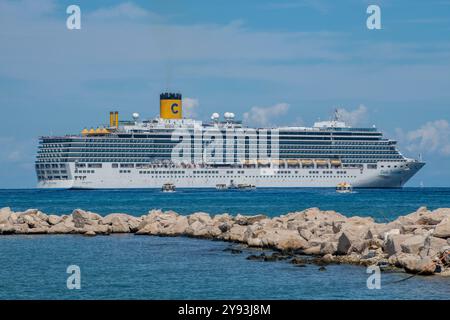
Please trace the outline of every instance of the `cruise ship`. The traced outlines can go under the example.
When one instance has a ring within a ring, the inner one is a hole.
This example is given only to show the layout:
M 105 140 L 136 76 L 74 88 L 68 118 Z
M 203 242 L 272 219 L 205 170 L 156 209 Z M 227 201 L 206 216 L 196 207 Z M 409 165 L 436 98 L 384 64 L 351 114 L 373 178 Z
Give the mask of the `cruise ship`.
M 35 167 L 38 181 L 38 188 L 85 189 L 159 188 L 168 184 L 181 188 L 212 188 L 229 185 L 251 185 L 258 188 L 291 187 L 335 187 L 342 182 L 357 188 L 400 188 L 425 165 L 421 160 L 407 158 L 398 151 L 396 141 L 385 138 L 376 127 L 362 128 L 350 127 L 340 120 L 338 113 L 332 120 L 317 122 L 310 127 L 248 128 L 235 118 L 234 113 L 226 112 L 222 118 L 215 112 L 208 123 L 182 117 L 182 97 L 180 93 L 161 93 L 160 98 L 160 115 L 153 119 L 141 120 L 139 114 L 134 113 L 131 121 L 119 121 L 119 112 L 110 112 L 109 124 L 95 128 L 85 128 L 78 134 L 40 137 Z

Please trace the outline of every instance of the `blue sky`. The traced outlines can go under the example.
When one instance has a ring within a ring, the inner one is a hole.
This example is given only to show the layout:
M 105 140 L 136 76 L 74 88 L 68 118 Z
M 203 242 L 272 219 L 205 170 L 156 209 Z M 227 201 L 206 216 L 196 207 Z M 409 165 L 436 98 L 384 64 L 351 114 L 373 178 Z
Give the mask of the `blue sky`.
M 196 0 L 114 1 L 0 0 L 0 105 L 3 122 L 0 131 L 0 187 L 34 187 L 36 181 L 33 166 L 38 135 L 78 133 L 82 128 L 108 122 L 108 111 L 118 109 L 124 118 L 136 111 L 145 117 L 154 117 L 158 111 L 158 93 L 167 88 L 182 92 L 196 117 L 206 120 L 212 112 L 234 111 L 242 119 L 249 110 L 260 110 L 262 117 L 247 116 L 245 120 L 256 125 L 311 125 L 316 120 L 329 118 L 334 108 L 341 108 L 347 120 L 356 126 L 376 125 L 390 137 L 399 141 L 400 150 L 407 156 L 416 157 L 421 152 L 428 165 L 408 184 L 416 187 L 422 180 L 426 186 L 450 186 L 450 0 L 410 1 L 362 1 L 281 0 L 211 1 Z M 66 27 L 66 7 L 71 4 L 80 5 L 82 14 L 82 30 L 69 31 Z M 381 6 L 382 30 L 367 30 L 366 25 L 366 8 L 370 3 Z

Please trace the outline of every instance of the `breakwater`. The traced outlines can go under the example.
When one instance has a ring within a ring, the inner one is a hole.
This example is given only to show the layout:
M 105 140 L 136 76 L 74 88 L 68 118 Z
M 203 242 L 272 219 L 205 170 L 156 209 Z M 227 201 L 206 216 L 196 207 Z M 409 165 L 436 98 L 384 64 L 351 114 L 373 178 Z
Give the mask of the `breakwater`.
M 26 234 L 78 234 L 87 236 L 106 235 L 113 233 L 132 233 L 138 235 L 167 236 L 185 236 L 236 242 L 252 247 L 270 248 L 280 252 L 269 257 L 248 257 L 254 259 L 290 259 L 294 263 L 304 263 L 303 255 L 314 256 L 313 262 L 318 264 L 345 263 L 363 265 L 378 265 L 384 267 L 401 268 L 410 273 L 425 275 L 439 274 L 450 275 L 450 209 L 442 208 L 431 211 L 423 207 L 412 213 L 399 217 L 393 221 L 379 224 L 369 217 L 346 217 L 334 211 L 324 211 L 314 208 L 270 218 L 264 215 L 254 215 L 250 216 L 222 214 L 212 216 L 206 213 L 198 212 L 187 216 L 171 211 L 150 210 L 148 214 L 137 217 L 120 213 L 114 213 L 104 216 L 77 208 L 70 215 L 48 215 L 36 209 L 31 209 L 21 212 L 14 212 L 8 208 L 0 209 L 0 235 Z

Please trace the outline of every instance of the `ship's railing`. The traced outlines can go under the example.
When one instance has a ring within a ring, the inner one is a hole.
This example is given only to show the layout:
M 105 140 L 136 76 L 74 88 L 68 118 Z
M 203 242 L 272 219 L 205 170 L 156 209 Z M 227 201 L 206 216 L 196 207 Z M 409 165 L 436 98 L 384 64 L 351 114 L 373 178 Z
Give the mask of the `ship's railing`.
M 194 168 L 198 169 L 221 168 L 285 168 L 298 168 L 321 169 L 334 169 L 343 168 L 347 169 L 356 168 L 363 168 L 363 164 L 352 164 L 344 163 L 340 160 L 334 159 L 280 159 L 276 160 L 256 159 L 254 160 L 243 160 L 238 163 L 227 164 L 225 163 L 183 163 L 175 163 L 169 160 L 160 160 L 149 163 L 136 164 L 136 169 L 167 168 Z

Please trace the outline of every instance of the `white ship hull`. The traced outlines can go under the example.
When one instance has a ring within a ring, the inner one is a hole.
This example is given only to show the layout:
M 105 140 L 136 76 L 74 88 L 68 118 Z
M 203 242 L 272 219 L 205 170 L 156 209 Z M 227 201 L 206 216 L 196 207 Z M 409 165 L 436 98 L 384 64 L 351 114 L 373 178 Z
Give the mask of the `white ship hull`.
M 172 183 L 178 188 L 214 188 L 219 184 L 249 184 L 254 185 L 258 188 L 296 188 L 309 187 L 313 188 L 330 187 L 334 188 L 338 184 L 344 182 L 350 183 L 354 188 L 400 188 L 419 170 L 423 167 L 424 163 L 416 161 L 401 162 L 379 162 L 376 169 L 370 169 L 366 166 L 358 168 L 280 168 L 277 172 L 267 168 L 161 168 L 143 169 L 131 168 L 124 170 L 113 168 L 110 163 L 104 163 L 102 167 L 91 170 L 83 170 L 76 172 L 74 163 L 68 164 L 69 174 L 67 180 L 46 180 L 38 182 L 38 188 L 55 189 L 120 189 L 143 188 L 160 188 L 166 183 Z

